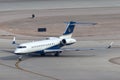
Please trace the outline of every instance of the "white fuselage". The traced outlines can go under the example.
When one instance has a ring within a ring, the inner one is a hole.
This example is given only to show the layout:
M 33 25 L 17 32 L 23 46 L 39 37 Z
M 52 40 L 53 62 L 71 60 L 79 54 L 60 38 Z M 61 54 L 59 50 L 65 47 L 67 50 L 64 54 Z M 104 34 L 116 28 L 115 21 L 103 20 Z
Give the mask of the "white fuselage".
M 45 51 L 43 50 L 52 49 L 50 50 L 54 49 L 58 49 L 64 46 L 62 45 L 61 47 L 60 43 L 62 39 L 61 38 L 57 38 L 53 37 L 54 38 L 50 38 L 46 40 L 38 41 L 31 42 L 27 43 L 20 44 L 16 49 L 14 52 L 15 54 L 19 54 L 32 53 L 40 51 Z M 68 44 L 72 44 L 76 42 L 76 40 L 71 38 L 67 39 L 66 40 L 66 46 Z

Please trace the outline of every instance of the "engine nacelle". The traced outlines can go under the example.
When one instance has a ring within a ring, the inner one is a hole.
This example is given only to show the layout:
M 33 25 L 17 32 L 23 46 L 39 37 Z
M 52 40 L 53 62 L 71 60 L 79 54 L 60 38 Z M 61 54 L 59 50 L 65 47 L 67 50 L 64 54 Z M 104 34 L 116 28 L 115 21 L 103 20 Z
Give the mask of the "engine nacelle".
M 66 43 L 66 39 L 62 39 L 60 42 L 60 43 L 62 46 L 66 45 L 67 41 Z
M 67 45 L 68 45 L 72 44 L 76 42 L 76 40 L 72 38 L 68 38 L 70 39 L 62 39 L 60 43 L 61 43 L 62 46 Z

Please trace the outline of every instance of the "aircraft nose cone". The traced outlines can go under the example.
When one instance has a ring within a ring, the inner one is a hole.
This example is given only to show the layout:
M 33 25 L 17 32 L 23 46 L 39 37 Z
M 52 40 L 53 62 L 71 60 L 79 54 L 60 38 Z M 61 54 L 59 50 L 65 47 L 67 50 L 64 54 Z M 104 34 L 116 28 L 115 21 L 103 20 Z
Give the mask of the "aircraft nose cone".
M 15 53 L 20 53 L 20 51 L 16 49 L 14 52 Z
M 77 42 L 75 39 L 74 42 Z
M 15 50 L 14 53 L 17 53 L 17 50 Z

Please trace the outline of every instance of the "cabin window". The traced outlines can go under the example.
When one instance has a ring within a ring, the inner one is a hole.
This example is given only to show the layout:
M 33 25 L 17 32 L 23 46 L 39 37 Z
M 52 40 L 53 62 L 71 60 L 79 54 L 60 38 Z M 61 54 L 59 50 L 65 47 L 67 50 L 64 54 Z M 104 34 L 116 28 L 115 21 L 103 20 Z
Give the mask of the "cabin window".
M 19 46 L 16 48 L 26 48 L 26 46 Z

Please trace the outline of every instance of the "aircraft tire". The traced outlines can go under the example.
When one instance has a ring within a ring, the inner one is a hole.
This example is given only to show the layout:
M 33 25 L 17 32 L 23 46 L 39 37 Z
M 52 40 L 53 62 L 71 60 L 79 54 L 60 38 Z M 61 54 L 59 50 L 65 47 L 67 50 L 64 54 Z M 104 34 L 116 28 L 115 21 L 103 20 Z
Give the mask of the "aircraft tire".
M 19 58 L 18 61 L 22 61 L 23 60 Z
M 41 56 L 45 56 L 45 54 L 41 54 Z
M 59 52 L 57 52 L 53 55 L 57 57 L 60 55 Z

